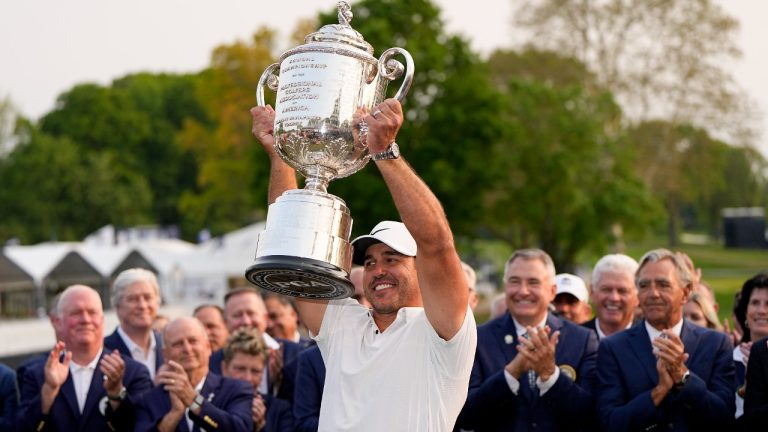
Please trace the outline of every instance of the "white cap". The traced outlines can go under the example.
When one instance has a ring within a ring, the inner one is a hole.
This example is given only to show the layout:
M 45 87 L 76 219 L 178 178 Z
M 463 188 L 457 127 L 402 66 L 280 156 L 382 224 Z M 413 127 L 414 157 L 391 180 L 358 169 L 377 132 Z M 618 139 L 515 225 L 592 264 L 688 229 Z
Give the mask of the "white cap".
M 415 241 L 403 223 L 392 221 L 382 221 L 373 228 L 370 234 L 358 237 L 352 241 L 353 250 L 353 263 L 360 265 L 364 264 L 365 254 L 370 246 L 376 243 L 383 243 L 390 247 L 398 253 L 411 257 L 416 256 L 417 246 Z
M 579 300 L 585 303 L 588 299 L 588 293 L 585 282 L 579 277 L 575 275 L 566 273 L 556 275 L 555 280 L 557 287 L 556 295 L 564 293 L 571 294 Z

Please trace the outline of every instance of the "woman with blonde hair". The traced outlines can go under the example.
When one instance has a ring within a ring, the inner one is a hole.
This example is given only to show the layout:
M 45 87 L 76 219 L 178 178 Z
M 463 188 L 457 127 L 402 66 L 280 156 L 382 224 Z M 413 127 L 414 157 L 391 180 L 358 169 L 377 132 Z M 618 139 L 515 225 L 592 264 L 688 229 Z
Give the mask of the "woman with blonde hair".
M 693 292 L 690 297 L 684 308 L 684 317 L 695 324 L 707 328 L 722 331 L 723 329 L 713 305 L 706 296 L 698 292 Z

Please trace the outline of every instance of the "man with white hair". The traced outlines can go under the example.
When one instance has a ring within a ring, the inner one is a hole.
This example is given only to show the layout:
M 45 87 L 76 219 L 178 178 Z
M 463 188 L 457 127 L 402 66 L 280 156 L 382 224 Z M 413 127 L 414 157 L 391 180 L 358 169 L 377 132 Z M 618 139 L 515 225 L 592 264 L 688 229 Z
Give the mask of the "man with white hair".
M 25 370 L 21 388 L 21 401 L 17 418 L 17 429 L 21 431 L 44 430 L 83 431 L 133 430 L 135 415 L 134 402 L 139 395 L 150 389 L 152 385 L 148 372 L 144 366 L 127 358 L 122 358 L 119 352 L 103 350 L 103 330 L 104 316 L 100 297 L 96 291 L 84 285 L 75 285 L 67 288 L 59 299 L 56 324 L 59 340 L 44 362 L 35 363 Z
M 156 317 L 160 301 L 159 287 L 155 274 L 145 269 L 139 268 L 133 268 L 121 272 L 113 283 L 111 294 L 111 302 L 116 311 L 119 322 L 118 326 L 114 332 L 104 340 L 104 346 L 111 350 L 117 350 L 125 356 L 129 357 L 145 365 L 153 380 L 156 372 L 163 363 L 162 344 L 162 339 L 159 334 L 153 330 L 153 324 Z
M 595 309 L 595 318 L 583 324 L 596 332 L 598 339 L 602 339 L 613 334 L 627 329 L 632 326 L 636 309 L 639 303 L 637 291 L 635 284 L 635 276 L 638 266 L 637 261 L 627 255 L 619 254 L 611 254 L 601 257 L 593 268 L 591 287 L 591 299 Z

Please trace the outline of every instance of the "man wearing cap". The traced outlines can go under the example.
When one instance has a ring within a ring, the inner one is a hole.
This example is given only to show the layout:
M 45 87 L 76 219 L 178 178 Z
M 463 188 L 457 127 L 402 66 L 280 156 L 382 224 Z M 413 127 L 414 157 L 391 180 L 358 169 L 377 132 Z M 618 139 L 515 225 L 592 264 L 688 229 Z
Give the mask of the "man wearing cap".
M 549 306 L 556 294 L 554 263 L 547 253 L 539 249 L 517 250 L 508 260 L 504 272 L 504 285 L 508 312 L 478 327 L 478 347 L 470 380 L 469 395 L 457 424 L 461 429 L 477 431 L 590 431 L 595 429 L 594 408 L 595 366 L 598 343 L 594 332 L 549 313 Z
M 324 301 L 296 300 L 301 316 L 317 342 L 325 361 L 327 370 L 318 430 L 333 431 L 451 430 L 465 398 L 476 342 L 475 322 L 468 305 L 468 291 L 449 225 L 441 205 L 432 192 L 400 155 L 395 139 L 403 120 L 401 105 L 396 99 L 387 99 L 362 118 L 368 125 L 368 147 L 404 223 L 387 221 L 379 223 L 370 233 L 353 241 L 353 262 L 364 266 L 364 290 L 372 308 L 368 310 L 352 299 Z M 269 107 L 252 108 L 253 131 L 271 157 L 270 201 L 274 201 L 284 190 L 297 187 L 294 172 L 275 154 L 273 137 L 274 111 Z
M 570 321 L 577 324 L 582 324 L 590 319 L 592 310 L 588 302 L 588 295 L 586 285 L 581 278 L 572 274 L 563 273 L 556 275 L 555 279 L 557 290 L 553 304 L 557 314 Z
M 638 298 L 634 280 L 638 265 L 637 261 L 627 255 L 619 254 L 609 254 L 599 259 L 593 268 L 591 283 L 591 299 L 595 309 L 595 318 L 582 324 L 596 332 L 599 340 L 618 332 L 628 329 L 632 326 L 638 304 Z

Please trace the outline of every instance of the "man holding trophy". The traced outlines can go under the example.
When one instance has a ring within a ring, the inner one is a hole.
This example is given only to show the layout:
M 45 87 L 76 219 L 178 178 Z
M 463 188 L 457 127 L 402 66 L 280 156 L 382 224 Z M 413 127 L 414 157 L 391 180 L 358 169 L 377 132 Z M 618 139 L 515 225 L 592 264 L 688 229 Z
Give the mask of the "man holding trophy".
M 451 430 L 466 397 L 476 343 L 475 321 L 468 304 L 466 284 L 449 225 L 441 205 L 432 192 L 396 150 L 395 138 L 403 121 L 402 107 L 396 99 L 386 99 L 361 118 L 368 124 L 367 146 L 389 189 L 403 223 L 386 221 L 377 225 L 372 232 L 353 241 L 353 262 L 364 265 L 364 291 L 373 308 L 368 310 L 352 299 L 334 300 L 307 300 L 297 296 L 297 304 L 302 318 L 316 339 L 326 364 L 327 374 L 320 416 L 320 430 L 382 430 Z M 271 203 L 286 190 L 297 188 L 295 173 L 275 152 L 273 135 L 274 111 L 268 106 L 252 108 L 254 133 L 271 158 L 271 179 L 269 196 Z
M 466 281 L 445 213 L 437 198 L 401 155 L 395 139 L 404 119 L 401 104 L 413 78 L 413 59 L 403 48 L 390 48 L 374 59 L 372 47 L 349 25 L 352 15 L 347 2 L 339 2 L 339 24 L 327 25 L 305 38 L 305 44 L 281 54 L 279 62 L 267 67 L 257 87 L 257 107 L 252 109 L 253 131 L 271 159 L 269 196 L 270 204 L 265 229 L 259 236 L 254 264 L 246 270 L 247 279 L 261 288 L 295 297 L 299 313 L 319 346 L 327 370 L 319 421 L 320 431 L 451 431 L 466 398 L 477 340 L 475 321 L 468 304 Z M 382 221 L 368 234 L 349 242 L 352 220 L 344 201 L 326 192 L 328 181 L 353 174 L 372 159 L 381 173 L 403 222 Z M 349 298 L 354 288 L 348 278 L 352 263 L 364 266 L 363 287 L 370 309 Z M 395 99 L 384 99 L 387 83 L 407 71 Z M 264 85 L 277 91 L 275 110 L 264 103 Z M 304 189 L 297 189 L 296 170 L 306 178 Z M 391 58 L 398 54 L 405 56 L 407 68 Z

